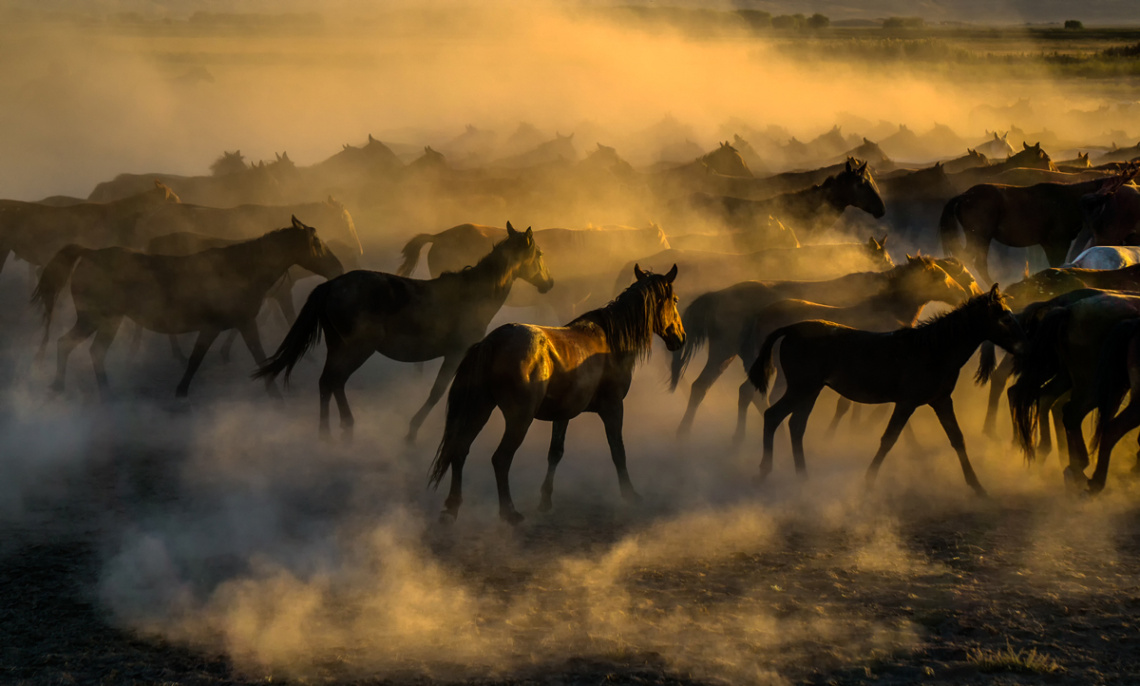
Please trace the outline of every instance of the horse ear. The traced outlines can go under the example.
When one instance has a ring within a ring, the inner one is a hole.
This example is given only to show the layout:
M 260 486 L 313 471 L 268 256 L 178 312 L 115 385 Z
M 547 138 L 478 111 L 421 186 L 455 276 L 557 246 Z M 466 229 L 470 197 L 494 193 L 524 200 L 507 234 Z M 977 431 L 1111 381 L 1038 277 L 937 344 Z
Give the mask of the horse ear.
M 913 260 L 914 259 L 912 255 L 910 253 L 906 253 L 906 255 L 905 255 L 908 262 Z
M 1023 148 L 1027 150 L 1031 149 L 1030 148 L 1027 143 L 1023 141 Z
M 1000 297 L 999 289 L 999 285 L 996 281 L 992 286 L 989 292 L 990 297 L 996 299 Z
M 506 226 L 508 236 L 512 236 L 518 233 L 511 224 L 510 221 L 507 221 Z
M 637 281 L 641 281 L 648 277 L 646 273 L 640 269 L 639 265 L 635 263 L 634 270 L 635 276 Z
M 852 162 L 851 158 L 848 158 L 846 162 L 846 171 L 849 171 L 848 172 L 852 171 Z
M 369 133 L 368 136 L 368 141 L 370 144 L 374 142 L 376 142 L 371 133 Z
M 972 155 L 975 154 L 976 151 L 974 149 L 968 148 L 967 150 L 968 154 Z
M 532 245 L 534 241 L 533 240 L 533 232 L 531 227 L 528 227 L 526 231 L 525 230 L 525 235 L 528 245 Z
M 668 283 L 672 283 L 677 275 L 678 269 L 676 262 L 670 270 L 666 273 L 665 278 Z
M 885 243 L 889 235 L 885 233 L 882 238 L 881 237 L 878 241 L 880 247 L 885 247 Z
M 869 163 L 865 161 L 858 169 L 857 171 L 861 174 L 866 172 L 868 164 Z
M 291 218 L 292 225 L 294 228 L 301 229 L 306 228 L 305 225 L 298 220 L 295 215 L 292 215 Z

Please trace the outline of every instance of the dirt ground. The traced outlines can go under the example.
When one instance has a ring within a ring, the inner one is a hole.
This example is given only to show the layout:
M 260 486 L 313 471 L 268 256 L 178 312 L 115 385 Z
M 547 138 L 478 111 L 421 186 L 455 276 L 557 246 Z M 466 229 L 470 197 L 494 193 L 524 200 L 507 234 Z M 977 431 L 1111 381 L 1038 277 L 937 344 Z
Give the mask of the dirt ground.
M 737 369 L 713 390 L 688 444 L 672 439 L 686 394 L 665 392 L 663 349 L 640 370 L 627 404 L 626 437 L 633 480 L 645 500 L 637 506 L 620 501 L 599 422 L 590 416 L 573 422 L 551 514 L 535 511 L 550 425 L 535 424 L 511 471 L 515 500 L 528 519 L 515 530 L 498 522 L 488 455 L 502 427 L 494 418 L 468 460 L 465 504 L 455 525 L 435 521 L 444 495 L 424 488 L 443 413 L 433 414 L 416 447 L 402 444 L 403 424 L 429 383 L 407 366 L 373 359 L 349 387 L 359 421 L 355 443 L 320 444 L 315 435 L 315 364 L 304 364 L 282 404 L 239 380 L 249 360 L 206 363 L 187 404 L 167 399 L 178 372 L 156 339 L 133 368 L 120 348 L 108 364 L 120 395 L 108 404 L 95 400 L 86 356 L 75 355 L 72 388 L 56 399 L 43 392 L 45 373 L 20 356 L 4 373 L 12 387 L 2 415 L 5 486 L 0 488 L 0 682 L 16 684 L 101 683 L 578 683 L 945 684 L 1136 683 L 1140 680 L 1140 487 L 1126 474 L 1133 462 L 1122 447 L 1105 495 L 1093 500 L 1066 495 L 1054 456 L 1045 466 L 1026 466 L 1005 440 L 990 441 L 968 429 L 967 442 L 990 499 L 972 497 L 931 412 L 916 414 L 917 444 L 900 443 L 871 493 L 861 479 L 885 419 L 864 412 L 863 424 L 830 441 L 821 435 L 834 399 L 822 396 L 809 429 L 807 482 L 793 476 L 785 436 L 778 436 L 775 472 L 769 483 L 754 487 L 759 422 L 741 454 L 729 450 Z M 962 381 L 957 402 L 964 427 L 980 427 L 982 394 Z

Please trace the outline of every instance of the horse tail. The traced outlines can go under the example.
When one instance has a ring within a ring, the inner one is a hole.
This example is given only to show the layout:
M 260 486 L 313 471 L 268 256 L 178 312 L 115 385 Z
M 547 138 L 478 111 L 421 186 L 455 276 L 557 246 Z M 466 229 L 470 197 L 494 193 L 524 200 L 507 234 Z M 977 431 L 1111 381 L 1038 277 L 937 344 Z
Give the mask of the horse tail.
M 1007 390 L 1014 427 L 1015 438 L 1028 458 L 1032 459 L 1035 455 L 1034 435 L 1039 421 L 1038 403 L 1044 384 L 1061 370 L 1056 348 L 1059 337 L 1068 325 L 1070 312 L 1067 308 L 1058 308 L 1045 316 L 1038 327 L 1036 336 L 1032 337 L 1024 354 L 1015 358 L 1015 370 L 1019 379 Z
M 1129 350 L 1134 337 L 1140 329 L 1140 320 L 1129 320 L 1116 325 L 1111 331 L 1100 349 L 1097 371 L 1094 383 L 1094 396 L 1098 414 L 1093 437 L 1093 449 L 1097 448 L 1102 440 L 1104 431 L 1115 414 L 1125 394 L 1129 389 L 1129 374 L 1120 372 L 1127 369 Z
M 285 376 L 285 384 L 288 385 L 291 372 L 295 365 L 308 350 L 319 341 L 325 322 L 325 306 L 331 291 L 330 282 L 326 281 L 313 289 L 289 330 L 274 354 L 252 374 L 252 378 L 257 379 L 265 378 L 274 379 L 284 370 Z
M 670 383 L 670 390 L 674 391 L 696 352 L 704 346 L 709 337 L 709 331 L 712 319 L 715 293 L 705 293 L 695 299 L 682 313 L 682 321 L 685 331 L 685 342 L 681 349 L 672 353 Z
M 454 448 L 472 428 L 467 423 L 478 414 L 486 422 L 481 412 L 473 411 L 478 406 L 493 402 L 489 385 L 484 378 L 490 361 L 491 347 L 480 341 L 469 347 L 457 369 L 448 393 L 445 427 L 441 441 L 429 470 L 429 485 L 436 489 L 460 453 Z
M 402 250 L 404 260 L 397 270 L 397 275 L 407 277 L 411 275 L 419 261 L 419 256 L 422 249 L 425 244 L 433 242 L 437 236 L 433 234 L 421 233 L 409 240 Z
M 59 292 L 64 288 L 78 259 L 90 253 L 93 249 L 74 244 L 68 244 L 59 250 L 44 267 L 36 287 L 31 297 L 31 302 L 42 307 L 43 313 L 44 332 L 38 354 L 42 355 L 47 345 L 54 308 Z
M 975 380 L 978 385 L 983 385 L 988 383 L 996 366 L 996 352 L 994 343 L 987 340 L 982 343 L 980 347 L 979 358 L 979 365 L 975 375 Z
M 798 324 L 792 324 L 774 330 L 766 337 L 760 349 L 759 355 L 748 371 L 748 378 L 762 395 L 768 393 L 769 380 L 772 375 L 773 369 L 772 350 L 777 341 L 788 333 L 793 328 Z
M 948 255 L 960 254 L 964 244 L 959 233 L 958 208 L 963 196 L 958 195 L 948 201 L 943 209 L 940 220 L 940 236 L 943 249 Z

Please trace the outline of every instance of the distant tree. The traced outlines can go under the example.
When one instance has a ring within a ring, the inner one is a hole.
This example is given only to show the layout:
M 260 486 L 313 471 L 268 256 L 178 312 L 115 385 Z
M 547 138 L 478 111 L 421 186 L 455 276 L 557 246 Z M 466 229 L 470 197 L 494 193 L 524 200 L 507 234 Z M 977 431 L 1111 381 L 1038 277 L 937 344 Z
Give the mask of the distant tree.
M 1066 20 L 1064 23 L 1064 28 L 1074 30 L 1080 30 L 1084 28 L 1082 22 L 1078 20 Z
M 772 25 L 772 15 L 768 12 L 760 10 L 741 9 L 736 11 L 737 15 L 741 17 L 752 29 L 770 28 Z
M 820 29 L 828 27 L 830 23 L 830 20 L 827 16 L 820 13 L 815 13 L 806 20 L 806 25 L 812 29 Z
M 772 27 L 778 29 L 792 29 L 797 28 L 801 25 L 793 15 L 780 15 L 772 17 L 771 22 Z

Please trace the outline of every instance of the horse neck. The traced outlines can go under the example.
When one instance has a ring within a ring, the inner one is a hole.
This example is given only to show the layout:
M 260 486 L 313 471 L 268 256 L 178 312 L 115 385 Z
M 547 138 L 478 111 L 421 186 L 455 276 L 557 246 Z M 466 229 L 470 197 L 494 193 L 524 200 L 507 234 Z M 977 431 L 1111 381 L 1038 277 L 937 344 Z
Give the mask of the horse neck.
M 227 258 L 236 264 L 241 265 L 242 272 L 250 283 L 272 285 L 292 266 L 298 263 L 298 256 L 295 251 L 287 249 L 282 245 L 282 238 L 271 233 L 263 237 L 221 248 Z
M 933 299 L 926 296 L 918 294 L 911 289 L 896 287 L 888 287 L 888 289 L 876 295 L 869 299 L 872 311 L 886 313 L 898 321 L 903 322 L 912 327 L 916 324 L 919 317 L 926 304 Z
M 509 260 L 503 250 L 494 250 L 472 267 L 457 272 L 455 281 L 464 297 L 484 301 L 497 312 L 509 295 L 515 276 L 516 264 Z
M 568 326 L 577 327 L 584 325 L 595 326 L 602 331 L 612 354 L 631 365 L 637 357 L 645 356 L 651 348 L 653 333 L 648 310 L 652 307 L 652 294 L 644 292 L 643 287 L 634 286 L 624 292 L 604 307 L 587 313 L 571 322 Z
M 916 338 L 920 348 L 927 350 L 931 354 L 955 363 L 959 368 L 966 363 L 986 337 L 982 327 L 977 325 L 980 315 L 971 307 L 962 307 L 934 319 L 913 329 Z

